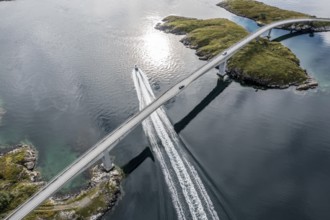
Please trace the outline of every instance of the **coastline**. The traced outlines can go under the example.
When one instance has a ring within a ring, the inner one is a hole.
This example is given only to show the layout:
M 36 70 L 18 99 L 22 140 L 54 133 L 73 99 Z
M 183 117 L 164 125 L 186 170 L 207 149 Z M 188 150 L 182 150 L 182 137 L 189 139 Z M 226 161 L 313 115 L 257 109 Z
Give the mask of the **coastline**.
M 280 43 L 276 42 L 272 42 L 267 39 L 261 38 L 257 41 L 252 42 L 228 60 L 226 73 L 233 79 L 242 84 L 258 88 L 271 88 L 284 89 L 295 85 L 297 90 L 305 90 L 315 88 L 318 84 L 315 80 L 308 76 L 307 72 L 301 68 L 299 59 L 294 55 L 292 51 Z M 187 47 L 196 50 L 196 55 L 202 60 L 209 60 L 221 52 L 248 35 L 248 33 L 245 29 L 233 22 L 226 19 L 210 19 L 202 20 L 177 16 L 169 16 L 163 19 L 163 23 L 158 23 L 155 28 L 164 32 L 179 35 L 185 35 L 180 41 Z
M 90 174 L 91 178 L 87 187 L 75 194 L 71 195 L 66 195 L 58 197 L 54 196 L 50 198 L 27 216 L 26 219 L 58 219 L 98 219 L 115 206 L 122 193 L 121 185 L 124 175 L 120 168 L 115 166 L 111 171 L 106 172 L 101 165 L 97 165 L 90 169 Z M 10 150 L 0 155 L 0 218 L 4 217 L 31 196 L 45 184 L 42 180 L 40 173 L 35 168 L 37 161 L 38 153 L 32 145 L 24 144 L 19 144 L 9 148 Z

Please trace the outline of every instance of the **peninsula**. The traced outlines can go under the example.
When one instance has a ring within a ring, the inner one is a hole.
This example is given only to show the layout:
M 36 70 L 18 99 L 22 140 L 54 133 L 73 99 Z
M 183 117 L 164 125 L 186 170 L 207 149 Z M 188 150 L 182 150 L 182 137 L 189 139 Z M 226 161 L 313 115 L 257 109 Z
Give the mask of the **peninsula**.
M 300 67 L 298 58 L 287 48 L 278 42 L 272 42 L 267 39 L 260 39 L 257 41 L 253 41 L 240 51 L 228 60 L 227 70 L 227 74 L 241 83 L 259 87 L 270 88 L 286 88 L 293 85 L 300 89 L 307 89 L 317 87 L 317 83 L 308 76 L 305 70 Z M 167 33 L 171 33 L 179 35 L 187 35 L 180 41 L 188 47 L 196 50 L 196 55 L 203 60 L 208 60 L 212 58 L 217 54 L 229 47 L 248 35 L 248 32 L 242 27 L 231 21 L 222 18 L 201 20 L 199 19 L 176 16 L 169 16 L 163 19 L 163 23 L 157 24 L 155 28 L 163 31 Z

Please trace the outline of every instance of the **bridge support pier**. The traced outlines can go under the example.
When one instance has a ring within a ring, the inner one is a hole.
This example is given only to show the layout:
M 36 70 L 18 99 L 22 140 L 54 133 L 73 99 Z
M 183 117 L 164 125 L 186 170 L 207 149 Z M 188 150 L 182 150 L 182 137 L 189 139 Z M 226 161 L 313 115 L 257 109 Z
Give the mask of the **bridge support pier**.
M 268 33 L 267 38 L 270 39 L 271 38 L 271 34 L 272 30 L 271 28 Z
M 223 63 L 219 65 L 219 67 L 217 75 L 221 77 L 225 76 L 226 74 L 227 65 L 227 61 L 223 62 Z
M 227 62 L 226 60 L 223 64 L 223 68 L 222 69 L 223 75 L 226 75 L 227 63 Z
M 109 150 L 106 150 L 103 154 L 102 161 L 104 169 L 108 172 L 113 168 L 113 165 L 110 157 Z

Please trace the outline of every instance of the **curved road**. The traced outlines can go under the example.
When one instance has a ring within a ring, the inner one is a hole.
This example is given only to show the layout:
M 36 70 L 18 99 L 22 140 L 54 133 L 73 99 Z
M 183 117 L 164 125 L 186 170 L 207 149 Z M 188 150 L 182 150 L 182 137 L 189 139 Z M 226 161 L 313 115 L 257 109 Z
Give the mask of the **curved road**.
M 58 190 L 66 183 L 101 158 L 104 152 L 109 151 L 121 140 L 154 111 L 166 102 L 178 94 L 184 89 L 201 76 L 213 68 L 226 61 L 239 50 L 250 42 L 269 30 L 282 25 L 296 23 L 317 21 L 326 22 L 330 22 L 330 19 L 316 18 L 303 18 L 301 19 L 295 19 L 285 20 L 266 25 L 229 48 L 198 69 L 190 75 L 172 87 L 142 110 L 134 115 L 123 123 L 116 129 L 96 144 L 89 150 L 65 169 L 40 190 L 24 203 L 12 212 L 6 219 L 17 220 L 23 218 L 44 201 Z

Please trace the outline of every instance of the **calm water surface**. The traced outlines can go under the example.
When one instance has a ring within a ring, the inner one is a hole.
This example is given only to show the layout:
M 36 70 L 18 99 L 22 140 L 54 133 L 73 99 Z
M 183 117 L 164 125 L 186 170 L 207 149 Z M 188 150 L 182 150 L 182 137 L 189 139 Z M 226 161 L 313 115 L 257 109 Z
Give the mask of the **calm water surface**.
M 152 28 L 164 17 L 171 14 L 202 18 L 226 17 L 253 31 L 257 28 L 254 22 L 231 14 L 214 5 L 219 1 L 211 0 L 177 0 L 144 1 L 66 0 L 51 1 L 47 0 L 18 0 L 11 2 L 0 2 L 0 97 L 7 112 L 0 128 L 0 143 L 9 145 L 24 140 L 32 142 L 37 148 L 40 156 L 38 165 L 44 177 L 48 180 L 122 122 L 138 110 L 138 103 L 130 73 L 134 64 L 138 63 L 148 76 L 157 95 L 203 64 L 190 49 L 186 49 L 179 41 L 181 37 L 162 33 Z M 311 37 L 304 35 L 282 41 L 287 46 L 300 58 L 301 64 L 321 85 L 315 90 L 297 93 L 294 89 L 257 91 L 234 82 L 229 84 L 218 83 L 214 69 L 204 76 L 165 106 L 170 119 L 180 131 L 180 135 L 208 191 L 221 219 L 329 219 L 330 189 L 330 135 L 330 100 L 330 33 L 321 33 Z M 125 192 L 116 209 L 104 217 L 114 219 L 175 219 L 176 215 L 158 164 L 148 158 L 128 176 L 122 187 Z M 123 165 L 142 152 L 149 145 L 140 126 L 119 144 L 112 153 L 117 164 Z M 323 17 L 330 17 L 330 1 L 295 0 L 289 1 L 264 0 L 266 3 Z M 78 186 L 86 179 L 82 176 L 67 186 L 71 188 Z M 286 31 L 274 31 L 273 38 L 283 35 Z

